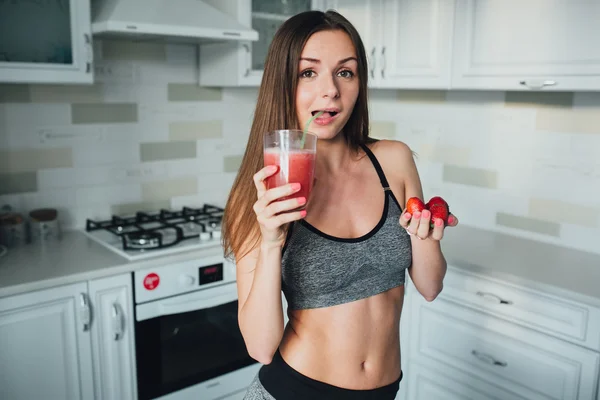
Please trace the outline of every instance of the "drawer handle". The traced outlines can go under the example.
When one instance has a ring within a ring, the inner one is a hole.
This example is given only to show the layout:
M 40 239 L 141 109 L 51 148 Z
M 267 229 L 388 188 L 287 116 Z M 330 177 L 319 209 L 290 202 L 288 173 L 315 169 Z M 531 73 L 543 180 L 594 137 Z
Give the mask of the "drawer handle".
M 480 360 L 489 364 L 491 364 L 497 366 L 506 367 L 507 363 L 503 361 L 499 361 L 497 360 L 492 356 L 488 354 L 482 353 L 476 350 L 472 350 L 471 354 Z
M 528 87 L 530 89 L 541 89 L 547 86 L 553 86 L 557 85 L 557 82 L 552 80 L 538 81 L 540 80 L 532 80 L 528 81 L 524 80 L 519 82 L 520 85 Z
M 509 300 L 505 300 L 498 296 L 494 294 L 486 292 L 482 292 L 480 291 L 476 293 L 476 295 L 485 298 L 492 298 L 496 300 L 497 300 L 498 304 L 505 304 L 509 305 L 513 304 L 513 302 Z

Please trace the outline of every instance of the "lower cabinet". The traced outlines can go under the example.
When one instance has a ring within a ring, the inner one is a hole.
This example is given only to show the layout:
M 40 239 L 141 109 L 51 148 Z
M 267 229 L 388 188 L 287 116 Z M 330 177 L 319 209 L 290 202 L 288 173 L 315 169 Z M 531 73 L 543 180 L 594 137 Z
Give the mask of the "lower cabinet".
M 128 274 L 89 281 L 89 291 L 91 300 L 93 320 L 92 327 L 92 343 L 94 367 L 95 397 L 98 400 L 108 399 L 133 400 L 137 398 L 135 358 L 133 297 L 131 275 Z
M 0 399 L 7 400 L 53 399 L 70 400 L 94 398 L 94 388 L 90 322 L 89 317 L 89 301 L 86 283 L 78 283 L 4 298 L 0 298 Z
M 525 323 L 510 322 L 511 307 L 504 308 L 502 314 L 496 315 L 490 310 L 468 307 L 466 302 L 454 302 L 455 296 L 450 286 L 449 292 L 441 295 L 433 302 L 426 302 L 412 285 L 408 285 L 408 299 L 403 317 L 409 321 L 402 328 L 401 334 L 407 336 L 408 348 L 403 354 L 406 380 L 406 398 L 413 400 L 458 399 L 597 400 L 598 381 L 600 373 L 600 349 L 588 348 L 547 334 L 549 327 L 543 326 L 533 329 Z M 456 281 L 464 277 L 457 272 L 449 270 L 449 281 Z M 494 293 L 504 299 L 513 293 L 503 292 L 498 287 Z M 519 316 L 522 311 L 518 306 L 514 308 L 515 316 Z M 474 275 L 463 276 L 472 281 L 478 279 Z M 548 303 L 548 313 L 552 313 L 552 303 Z M 595 326 L 594 320 L 589 322 L 588 326 Z
M 411 388 L 406 397 L 400 398 L 403 400 L 418 400 L 422 399 L 433 400 L 527 400 L 529 399 L 498 385 L 479 379 L 464 373 L 457 369 L 451 369 L 445 368 L 439 364 L 426 361 L 422 361 L 412 364 L 405 385 Z
M 242 390 L 218 399 L 219 400 L 243 400 L 244 397 L 246 393 L 246 390 Z
M 102 400 L 117 399 L 121 400 L 136 399 L 133 306 L 131 274 L 124 275 L 67 285 L 0 298 L 0 400 L 58 399 L 65 400 L 91 399 Z

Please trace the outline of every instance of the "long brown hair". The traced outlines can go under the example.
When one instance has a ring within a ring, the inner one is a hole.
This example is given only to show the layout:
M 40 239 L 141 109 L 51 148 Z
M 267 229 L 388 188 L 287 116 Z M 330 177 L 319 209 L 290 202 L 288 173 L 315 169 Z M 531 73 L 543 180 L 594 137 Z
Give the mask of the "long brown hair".
M 255 247 L 260 239 L 260 231 L 252 205 L 257 201 L 253 175 L 263 167 L 263 133 L 278 129 L 299 129 L 295 102 L 301 52 L 311 35 L 317 32 L 327 30 L 341 30 L 348 34 L 354 45 L 358 62 L 359 94 L 353 110 L 343 130 L 343 135 L 348 145 L 352 150 L 357 151 L 360 145 L 373 141 L 368 137 L 369 127 L 367 92 L 368 66 L 363 43 L 357 31 L 349 21 L 337 12 L 331 10 L 326 12 L 318 11 L 309 11 L 298 14 L 285 21 L 277 31 L 269 47 L 249 138 L 240 168 L 231 190 L 225 209 L 222 227 L 222 238 L 226 257 L 240 259 Z

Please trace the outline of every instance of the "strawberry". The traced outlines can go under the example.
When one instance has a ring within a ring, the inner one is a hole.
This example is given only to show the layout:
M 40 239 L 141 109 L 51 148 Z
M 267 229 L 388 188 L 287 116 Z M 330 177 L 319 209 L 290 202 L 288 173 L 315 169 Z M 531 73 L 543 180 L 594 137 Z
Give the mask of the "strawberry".
M 425 205 L 427 209 L 431 212 L 431 218 L 432 224 L 435 218 L 439 218 L 443 220 L 445 227 L 448 223 L 448 218 L 450 214 L 449 207 L 447 203 L 443 198 L 439 196 L 435 196 L 430 199 Z
M 422 200 L 417 197 L 412 197 L 408 199 L 406 206 L 405 211 L 410 213 L 412 215 L 416 212 L 422 212 L 426 207 Z

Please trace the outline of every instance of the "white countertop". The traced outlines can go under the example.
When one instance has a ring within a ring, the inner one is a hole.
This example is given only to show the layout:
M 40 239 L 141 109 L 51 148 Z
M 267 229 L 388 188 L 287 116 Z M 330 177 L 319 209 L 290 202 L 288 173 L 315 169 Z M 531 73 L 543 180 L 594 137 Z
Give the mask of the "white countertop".
M 223 253 L 219 245 L 212 249 L 190 250 L 155 258 L 131 261 L 109 250 L 80 231 L 64 231 L 60 241 L 44 245 L 30 244 L 17 248 L 10 248 L 6 256 L 0 257 L 0 297 L 62 285 L 131 272 L 135 270 L 169 264 L 193 259 L 202 255 Z
M 480 272 L 522 285 L 556 294 L 595 306 L 600 307 L 600 255 L 480 229 L 464 226 L 460 226 L 448 230 L 442 242 L 442 249 L 450 268 L 461 268 Z M 67 231 L 60 242 L 46 245 L 29 245 L 10 250 L 6 256 L 0 258 L 0 297 L 134 271 L 140 269 L 193 259 L 207 253 L 206 249 L 188 251 L 146 260 L 130 261 L 112 252 L 88 237 L 82 231 Z M 214 249 L 214 255 L 223 251 L 217 245 Z
M 591 253 L 496 232 L 464 226 L 459 226 L 447 230 L 442 241 L 442 251 L 450 268 L 460 268 L 482 273 L 520 285 L 548 292 L 577 301 L 600 307 L 600 254 Z

